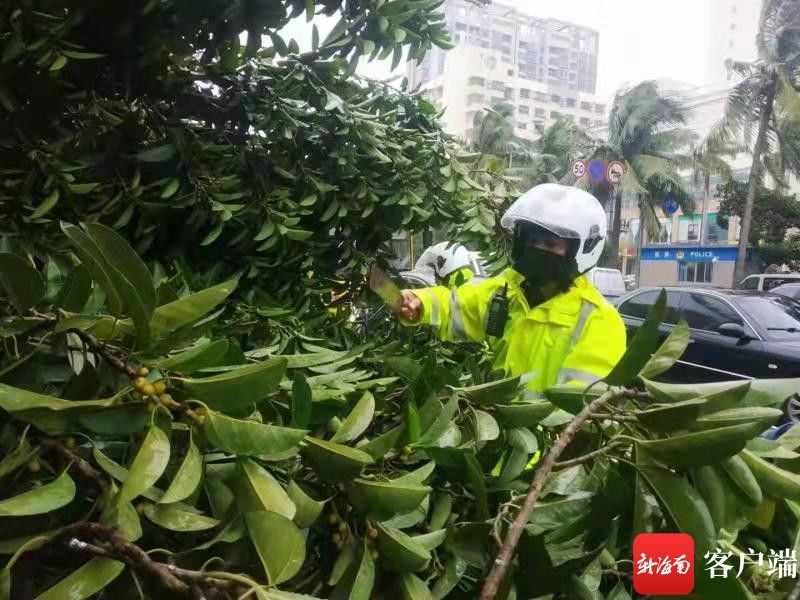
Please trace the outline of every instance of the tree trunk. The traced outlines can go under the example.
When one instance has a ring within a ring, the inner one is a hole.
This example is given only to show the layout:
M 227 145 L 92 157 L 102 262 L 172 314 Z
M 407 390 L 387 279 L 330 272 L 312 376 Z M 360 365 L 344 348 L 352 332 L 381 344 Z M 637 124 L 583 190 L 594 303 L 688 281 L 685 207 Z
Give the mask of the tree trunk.
M 707 242 L 708 214 L 708 209 L 710 197 L 710 173 L 705 173 L 704 179 L 703 202 L 701 216 L 701 230 L 699 240 L 701 246 Z
M 644 205 L 642 194 L 638 194 L 639 226 L 638 234 L 636 237 L 637 247 L 636 272 L 636 286 L 641 288 L 641 259 L 645 233 L 643 221 Z
M 738 285 L 744 278 L 746 274 L 747 247 L 751 224 L 753 207 L 761 172 L 761 157 L 765 149 L 767 132 L 772 114 L 777 82 L 774 77 L 766 90 L 763 104 L 760 111 L 759 128 L 753 151 L 752 163 L 744 209 L 742 216 L 734 278 L 734 286 Z
M 608 249 L 606 252 L 606 266 L 610 268 L 619 268 L 619 243 L 621 231 L 621 213 L 622 195 L 620 191 L 617 191 L 613 199 L 614 205 L 613 204 L 612 222 L 610 225 L 610 234 L 608 238 Z

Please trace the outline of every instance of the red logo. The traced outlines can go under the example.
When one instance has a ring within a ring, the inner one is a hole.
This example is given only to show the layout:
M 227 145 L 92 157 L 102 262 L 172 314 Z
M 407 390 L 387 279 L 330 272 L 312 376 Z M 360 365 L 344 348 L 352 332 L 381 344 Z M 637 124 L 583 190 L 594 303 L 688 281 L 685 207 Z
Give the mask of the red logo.
M 636 592 L 643 595 L 685 595 L 692 592 L 694 585 L 694 543 L 691 535 L 679 533 L 675 534 L 654 533 L 638 535 L 633 541 L 633 584 Z

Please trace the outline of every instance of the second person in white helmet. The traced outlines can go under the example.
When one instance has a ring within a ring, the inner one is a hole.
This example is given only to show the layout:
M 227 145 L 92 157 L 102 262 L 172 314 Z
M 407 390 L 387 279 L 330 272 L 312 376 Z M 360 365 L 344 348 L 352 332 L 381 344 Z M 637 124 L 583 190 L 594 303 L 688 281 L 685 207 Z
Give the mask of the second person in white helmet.
M 404 300 L 398 316 L 405 325 L 431 325 L 441 339 L 452 341 L 487 341 L 495 351 L 494 367 L 505 372 L 507 376 L 520 376 L 528 397 L 537 398 L 547 388 L 559 384 L 585 386 L 607 375 L 625 352 L 626 334 L 623 322 L 616 311 L 584 275 L 599 262 L 607 232 L 606 214 L 597 200 L 590 194 L 577 188 L 545 183 L 526 192 L 504 214 L 500 224 L 512 238 L 512 266 L 499 276 L 458 288 L 436 287 L 403 291 Z

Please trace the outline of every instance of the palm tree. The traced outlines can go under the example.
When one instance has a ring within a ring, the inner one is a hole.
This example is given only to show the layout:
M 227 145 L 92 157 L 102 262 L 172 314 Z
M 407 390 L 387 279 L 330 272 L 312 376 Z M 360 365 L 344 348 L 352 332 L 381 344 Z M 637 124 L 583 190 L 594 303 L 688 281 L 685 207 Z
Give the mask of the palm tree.
M 476 114 L 473 121 L 473 132 L 470 144 L 473 151 L 499 158 L 507 159 L 508 166 L 512 166 L 515 156 L 525 159 L 529 156 L 530 148 L 528 142 L 514 134 L 514 108 L 512 104 L 500 103 Z
M 654 236 L 661 232 L 656 210 L 667 196 L 674 198 L 685 214 L 694 211 L 694 201 L 684 186 L 680 170 L 691 166 L 691 158 L 678 152 L 689 146 L 695 136 L 691 131 L 683 127 L 686 121 L 686 110 L 679 100 L 661 92 L 655 82 L 647 81 L 617 93 L 610 113 L 607 143 L 599 145 L 592 157 L 606 161 L 619 160 L 625 165 L 625 174 L 621 183 L 612 190 L 605 183 L 595 187 L 594 192 L 605 205 L 613 201 L 613 221 L 610 234 L 608 257 L 615 263 L 618 255 L 622 197 L 627 194 L 636 196 L 640 212 L 641 229 Z
M 758 58 L 754 63 L 729 62 L 729 69 L 744 78 L 730 91 L 723 120 L 716 132 L 720 139 L 727 140 L 740 136 L 747 144 L 755 131 L 755 139 L 752 144 L 752 163 L 742 218 L 734 281 L 740 281 L 745 277 L 746 254 L 755 197 L 765 166 L 779 183 L 783 180 L 781 170 L 791 166 L 798 167 L 797 140 L 787 140 L 788 128 L 800 120 L 800 6 L 796 0 L 764 0 L 757 38 Z
M 707 242 L 705 238 L 707 226 L 707 211 L 711 195 L 711 176 L 716 175 L 721 175 L 727 179 L 731 179 L 732 175 L 730 166 L 726 159 L 733 159 L 743 148 L 722 144 L 717 137 L 711 135 L 692 147 L 691 154 L 694 187 L 698 188 L 702 177 L 703 190 L 702 219 L 700 231 L 700 244 Z
M 522 189 L 528 189 L 536 185 L 544 183 L 553 183 L 569 179 L 570 168 L 574 160 L 588 156 L 594 150 L 596 143 L 588 134 L 571 120 L 566 118 L 561 118 L 543 130 L 539 138 L 531 143 L 528 163 L 519 166 L 513 170 L 513 174 L 519 177 Z

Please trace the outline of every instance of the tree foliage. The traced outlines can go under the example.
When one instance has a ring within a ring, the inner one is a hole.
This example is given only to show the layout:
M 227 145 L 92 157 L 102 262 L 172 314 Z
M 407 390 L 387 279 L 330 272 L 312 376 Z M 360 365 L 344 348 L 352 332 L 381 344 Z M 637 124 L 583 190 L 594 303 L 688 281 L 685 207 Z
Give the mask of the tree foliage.
M 797 432 L 773 443 L 752 439 L 778 419 L 796 380 L 677 385 L 657 381 L 689 343 L 685 323 L 656 351 L 660 304 L 609 379 L 616 400 L 575 430 L 552 474 L 538 469 L 575 414 L 608 387 L 600 381 L 588 392 L 557 388 L 534 400 L 524 397 L 517 378 L 491 372 L 480 348 L 457 349 L 388 322 L 366 340 L 348 323 L 369 261 L 386 257 L 394 229 L 442 225 L 481 248 L 502 248 L 495 214 L 513 192 L 502 171 L 483 172 L 476 154 L 465 154 L 441 132 L 433 109 L 423 98 L 352 77 L 357 54 L 399 58 L 404 46 L 415 59 L 432 43 L 447 46 L 436 0 L 211 2 L 158 1 L 117 3 L 13 0 L 0 6 L 0 145 L 2 242 L 0 263 L 0 599 L 182 598 L 286 600 L 304 598 L 475 598 L 534 473 L 548 475 L 541 499 L 527 524 L 503 589 L 522 597 L 626 597 L 633 535 L 643 531 L 683 530 L 694 536 L 700 554 L 716 544 L 744 549 L 756 539 L 794 547 L 798 520 Z M 305 11 L 341 14 L 333 33 L 305 55 L 277 33 L 288 19 Z M 700 597 L 747 598 L 744 585 L 697 575 Z M 762 567 L 752 565 L 743 579 L 751 591 L 783 589 Z M 734 475 L 712 461 L 733 461 Z
M 759 186 L 752 216 L 750 235 L 750 242 L 756 245 L 763 243 L 775 244 L 784 241 L 788 229 L 800 227 L 800 208 L 795 195 L 782 194 L 780 190 L 774 190 Z M 747 183 L 730 179 L 725 185 L 717 186 L 717 194 L 721 196 L 719 212 L 724 215 L 742 217 L 747 191 Z

